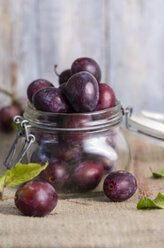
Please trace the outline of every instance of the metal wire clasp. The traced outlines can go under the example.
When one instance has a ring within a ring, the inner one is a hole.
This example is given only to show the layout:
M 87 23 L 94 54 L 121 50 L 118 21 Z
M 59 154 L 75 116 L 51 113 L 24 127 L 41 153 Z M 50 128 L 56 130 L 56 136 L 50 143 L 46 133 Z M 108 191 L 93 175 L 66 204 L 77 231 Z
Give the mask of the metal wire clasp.
M 18 162 L 20 162 L 30 147 L 33 142 L 34 144 L 35 138 L 35 136 L 34 135 L 29 133 L 29 130 L 28 130 L 30 126 L 28 121 L 26 120 L 21 116 L 15 116 L 13 120 L 16 126 L 16 137 L 7 154 L 3 162 L 5 167 L 7 167 L 7 169 L 11 169 L 10 168 L 15 166 Z M 18 146 L 18 143 L 20 139 L 21 139 L 25 140 L 23 141 L 19 152 L 15 159 L 14 157 Z
M 126 128 L 130 130 L 131 128 L 131 126 L 130 126 L 128 121 L 130 116 L 131 116 L 133 112 L 133 108 L 130 106 L 126 107 L 125 109 L 121 109 L 123 110 L 123 114 L 125 115 L 125 124 Z

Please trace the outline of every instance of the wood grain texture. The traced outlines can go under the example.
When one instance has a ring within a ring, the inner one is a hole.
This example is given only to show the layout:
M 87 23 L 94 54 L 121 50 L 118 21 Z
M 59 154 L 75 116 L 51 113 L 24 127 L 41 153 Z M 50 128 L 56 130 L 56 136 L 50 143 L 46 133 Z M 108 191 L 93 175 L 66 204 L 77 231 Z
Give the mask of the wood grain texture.
M 103 13 L 103 1 L 85 0 L 71 0 L 53 1 L 51 0 L 47 1 L 43 1 L 39 0 L 40 20 L 40 58 L 41 76 L 49 77 L 53 81 L 57 82 L 57 77 L 55 77 L 53 71 L 53 67 L 54 63 L 58 64 L 59 66 L 58 70 L 61 71 L 65 69 L 69 68 L 75 58 L 82 56 L 90 56 L 97 60 L 102 66 L 104 68 L 103 64 L 104 52 L 104 34 L 103 36 L 104 29 L 103 22 L 104 24 Z
M 18 95 L 25 95 L 26 91 L 26 86 L 32 79 L 36 78 L 39 74 L 38 69 L 37 42 L 37 30 L 36 1 L 18 0 L 16 4 L 13 0 L 1 1 L 0 2 L 0 41 L 1 45 L 0 54 L 0 64 L 2 65 L 0 69 L 0 85 L 5 88 L 18 93 Z M 3 99 L 1 96 L 1 100 L 4 105 Z
M 133 105 L 137 111 L 144 108 L 164 112 L 163 106 L 164 102 L 164 85 L 163 81 L 164 73 L 163 67 L 164 59 L 164 17 L 163 13 L 164 9 L 164 1 L 160 0 L 155 1 L 151 0 L 147 1 L 143 0 L 133 0 L 135 1 L 123 0 L 117 1 L 111 0 L 108 6 L 109 11 L 108 20 L 110 24 L 109 27 L 109 50 L 110 59 L 109 78 L 117 94 L 124 105 Z
M 164 61 L 164 0 L 132 0 L 66 0 L 30 0 L 19 0 L 15 1 L 9 0 L 0 0 L 0 85 L 17 93 L 25 96 L 27 85 L 33 80 L 40 77 L 49 79 L 57 86 L 57 78 L 53 70 L 53 65 L 57 63 L 59 72 L 69 67 L 75 58 L 82 56 L 86 56 L 93 57 L 101 65 L 103 77 L 102 81 L 110 83 L 116 92 L 117 97 L 120 99 L 124 106 L 129 105 L 133 105 L 136 111 L 144 108 L 157 111 L 163 112 L 164 85 L 163 81 L 164 75 L 163 65 Z M 0 96 L 0 106 L 5 103 L 6 98 Z

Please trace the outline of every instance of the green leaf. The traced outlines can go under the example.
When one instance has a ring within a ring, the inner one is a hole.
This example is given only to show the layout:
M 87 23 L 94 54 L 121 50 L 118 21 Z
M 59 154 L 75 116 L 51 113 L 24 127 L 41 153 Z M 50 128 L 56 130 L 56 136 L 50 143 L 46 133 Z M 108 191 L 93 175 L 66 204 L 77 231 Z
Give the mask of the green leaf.
M 0 192 L 4 191 L 3 190 L 4 183 L 5 181 L 5 176 L 0 176 Z
M 11 123 L 11 126 L 14 131 L 15 129 L 16 131 L 16 127 L 18 130 L 22 130 L 22 128 L 20 124 L 18 124 L 16 125 L 14 121 Z
M 149 198 L 145 197 L 141 198 L 137 205 L 137 208 L 140 209 L 151 209 L 155 208 L 164 209 L 164 196 L 163 194 L 159 192 L 157 196 L 154 200 L 152 200 Z
M 164 177 L 164 169 L 162 169 L 156 172 L 154 172 L 152 173 L 155 178 Z
M 3 176 L 6 177 L 5 182 L 5 186 L 9 186 L 12 187 L 16 186 L 20 184 L 28 181 L 40 174 L 41 171 L 45 169 L 48 165 L 48 163 L 47 163 L 43 166 L 42 166 L 39 164 L 34 163 L 24 164 L 18 163 L 17 165 L 9 170 L 7 170 L 6 174 Z M 4 180 L 2 179 L 1 179 L 2 181 Z

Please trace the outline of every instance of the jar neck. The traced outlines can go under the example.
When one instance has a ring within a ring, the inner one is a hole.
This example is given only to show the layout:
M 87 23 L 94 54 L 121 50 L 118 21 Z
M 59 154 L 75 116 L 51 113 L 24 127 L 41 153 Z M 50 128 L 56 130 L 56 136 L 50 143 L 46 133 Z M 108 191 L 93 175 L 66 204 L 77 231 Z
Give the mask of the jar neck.
M 24 118 L 28 120 L 31 126 L 34 127 L 42 129 L 47 129 L 57 131 L 85 131 L 96 130 L 115 126 L 120 124 L 122 120 L 122 109 L 119 101 L 117 99 L 116 105 L 115 107 L 106 109 L 99 111 L 84 113 L 56 113 L 44 112 L 36 110 L 30 102 L 27 103 L 24 114 Z M 82 124 L 83 125 L 79 126 L 75 124 L 79 122 L 79 119 Z M 73 124 L 71 127 L 71 121 Z

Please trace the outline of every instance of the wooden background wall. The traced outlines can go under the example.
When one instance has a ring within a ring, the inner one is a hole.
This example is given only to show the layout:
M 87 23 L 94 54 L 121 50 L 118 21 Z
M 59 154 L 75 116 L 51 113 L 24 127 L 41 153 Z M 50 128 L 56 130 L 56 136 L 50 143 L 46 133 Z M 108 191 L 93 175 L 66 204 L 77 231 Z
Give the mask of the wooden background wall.
M 14 0 L 0 0 L 0 86 L 10 90 L 15 91 L 20 95 L 25 95 L 27 86 L 32 80 L 42 77 L 52 81 L 57 85 L 57 78 L 52 70 L 55 63 L 59 64 L 59 71 L 69 67 L 74 59 L 81 56 L 89 56 L 97 60 L 102 67 L 103 75 L 103 81 L 111 84 L 124 106 L 129 105 L 133 105 L 135 110 L 148 109 L 164 112 L 164 19 L 164 0 Z M 4 104 L 4 97 L 0 94 L 0 105 Z

